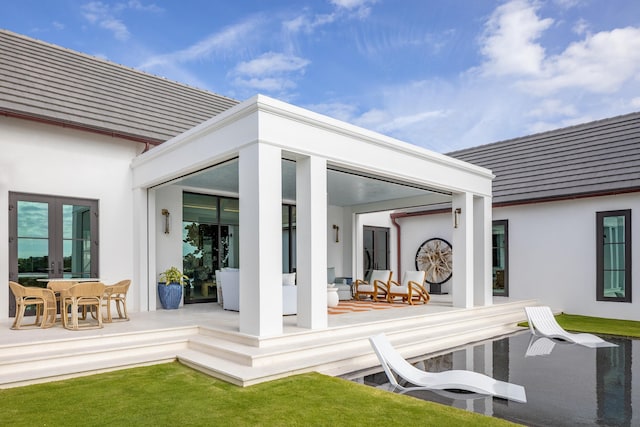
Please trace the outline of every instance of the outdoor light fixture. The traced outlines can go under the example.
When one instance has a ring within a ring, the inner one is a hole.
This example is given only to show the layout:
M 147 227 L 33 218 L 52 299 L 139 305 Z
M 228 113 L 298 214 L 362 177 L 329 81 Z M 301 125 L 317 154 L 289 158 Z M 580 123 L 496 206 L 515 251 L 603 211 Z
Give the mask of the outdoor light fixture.
M 165 218 L 165 225 L 164 232 L 165 234 L 169 234 L 169 219 L 170 213 L 167 209 L 163 209 L 162 208 L 161 213 Z
M 336 234 L 335 235 L 335 242 L 339 242 L 339 226 L 335 224 L 333 224 L 333 229 L 334 229 Z
M 459 226 L 460 216 L 462 211 L 461 208 L 456 208 L 454 212 L 454 228 L 458 228 Z

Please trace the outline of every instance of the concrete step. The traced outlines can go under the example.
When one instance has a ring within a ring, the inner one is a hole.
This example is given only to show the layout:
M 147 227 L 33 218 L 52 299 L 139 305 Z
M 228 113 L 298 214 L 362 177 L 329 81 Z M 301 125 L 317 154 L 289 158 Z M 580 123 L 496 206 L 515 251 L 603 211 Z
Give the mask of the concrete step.
M 4 388 L 148 364 L 166 362 L 177 359 L 183 363 L 210 375 L 241 386 L 245 386 L 302 372 L 317 371 L 331 375 L 342 375 L 380 365 L 368 342 L 368 337 L 381 332 L 385 333 L 406 358 L 444 350 L 515 331 L 516 323 L 525 319 L 524 306 L 536 305 L 536 301 L 521 301 L 468 309 L 454 309 L 438 312 L 329 328 L 325 330 L 302 330 L 276 337 L 258 338 L 224 330 L 195 326 L 147 330 L 136 332 L 91 335 L 38 342 L 0 346 L 0 388 Z

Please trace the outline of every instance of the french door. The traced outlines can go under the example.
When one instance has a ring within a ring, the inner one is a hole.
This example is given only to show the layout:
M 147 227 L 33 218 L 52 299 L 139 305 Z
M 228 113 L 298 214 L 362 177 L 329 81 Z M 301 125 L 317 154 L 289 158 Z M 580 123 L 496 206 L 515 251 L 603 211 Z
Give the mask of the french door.
M 389 256 L 390 252 L 389 245 L 389 228 L 369 226 L 363 226 L 363 263 L 365 280 L 369 280 L 372 270 L 389 270 Z
M 46 286 L 46 279 L 59 278 L 99 277 L 98 264 L 98 200 L 93 200 L 18 193 L 9 193 L 9 280 L 14 281 L 26 286 Z M 10 294 L 10 316 L 15 315 L 15 301 Z

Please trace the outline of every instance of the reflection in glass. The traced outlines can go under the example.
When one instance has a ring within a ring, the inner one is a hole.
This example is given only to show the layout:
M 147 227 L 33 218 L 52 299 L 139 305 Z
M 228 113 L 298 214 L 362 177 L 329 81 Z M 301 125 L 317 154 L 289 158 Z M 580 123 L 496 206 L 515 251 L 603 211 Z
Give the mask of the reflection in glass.
M 62 274 L 64 278 L 79 277 L 91 277 L 91 239 L 90 206 L 62 204 L 62 210 L 63 244 L 63 259 Z
M 493 295 L 499 295 L 508 296 L 507 277 L 506 278 L 507 264 L 507 243 L 507 220 L 501 220 L 499 221 L 494 221 L 492 228 L 492 261 L 493 283 Z

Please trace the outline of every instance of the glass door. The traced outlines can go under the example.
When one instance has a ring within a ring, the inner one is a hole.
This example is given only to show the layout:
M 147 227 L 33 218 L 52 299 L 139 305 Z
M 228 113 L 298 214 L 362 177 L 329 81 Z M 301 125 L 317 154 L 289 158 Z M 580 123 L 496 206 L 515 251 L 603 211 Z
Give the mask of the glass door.
M 389 228 L 381 227 L 363 226 L 363 250 L 364 258 L 363 263 L 365 280 L 369 280 L 372 270 L 389 270 Z
M 17 282 L 25 286 L 45 287 L 48 278 L 98 277 L 98 203 L 94 200 L 77 199 L 16 193 L 9 193 L 9 226 L 10 230 L 9 245 L 10 259 L 9 280 Z M 10 316 L 15 315 L 15 300 L 10 294 Z

